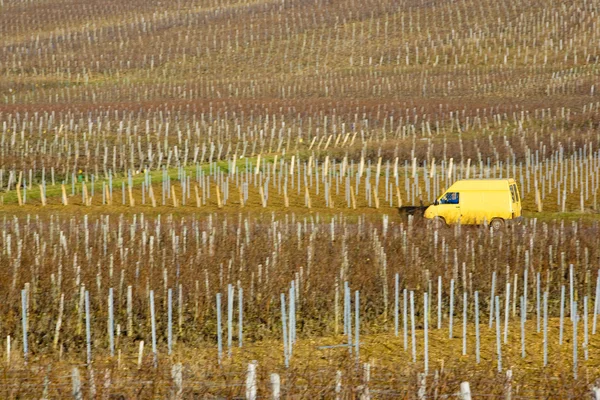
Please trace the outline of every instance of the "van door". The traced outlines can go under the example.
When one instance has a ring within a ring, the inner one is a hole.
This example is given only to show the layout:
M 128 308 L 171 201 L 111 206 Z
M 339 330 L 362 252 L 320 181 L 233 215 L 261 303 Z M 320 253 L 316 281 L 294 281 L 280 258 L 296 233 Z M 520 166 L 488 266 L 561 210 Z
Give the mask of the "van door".
M 455 224 L 459 222 L 461 215 L 460 196 L 460 192 L 447 192 L 439 199 L 437 207 L 437 214 L 442 217 L 443 217 L 447 224 Z
M 510 185 L 511 200 L 512 202 L 511 206 L 513 217 L 517 217 L 521 216 L 521 205 L 519 193 L 515 183 Z

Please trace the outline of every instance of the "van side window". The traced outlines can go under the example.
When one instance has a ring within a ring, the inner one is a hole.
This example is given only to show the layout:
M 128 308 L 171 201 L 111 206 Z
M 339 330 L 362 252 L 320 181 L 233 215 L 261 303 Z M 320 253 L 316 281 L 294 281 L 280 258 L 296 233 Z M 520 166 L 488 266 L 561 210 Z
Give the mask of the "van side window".
M 440 199 L 439 203 L 442 204 L 459 204 L 459 193 L 457 192 L 448 192 Z
M 519 201 L 518 198 L 518 196 L 515 185 L 510 185 L 510 190 L 513 204 Z

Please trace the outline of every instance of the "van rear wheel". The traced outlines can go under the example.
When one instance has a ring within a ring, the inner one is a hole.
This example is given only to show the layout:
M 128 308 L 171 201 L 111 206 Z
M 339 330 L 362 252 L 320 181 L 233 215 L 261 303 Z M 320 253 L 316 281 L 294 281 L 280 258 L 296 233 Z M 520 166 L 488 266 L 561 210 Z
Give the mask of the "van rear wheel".
M 496 231 L 502 230 L 504 228 L 505 224 L 504 220 L 500 218 L 493 218 L 490 224 L 490 228 Z

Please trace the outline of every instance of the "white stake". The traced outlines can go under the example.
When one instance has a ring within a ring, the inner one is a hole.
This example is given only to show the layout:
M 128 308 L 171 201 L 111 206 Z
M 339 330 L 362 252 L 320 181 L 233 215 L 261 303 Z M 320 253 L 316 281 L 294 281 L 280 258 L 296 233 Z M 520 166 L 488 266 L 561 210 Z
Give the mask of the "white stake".
M 248 368 L 246 378 L 246 399 L 251 400 L 256 400 L 257 395 L 257 391 L 256 372 L 257 361 L 253 361 L 248 364 Z
M 279 400 L 281 395 L 280 392 L 280 378 L 279 374 L 273 372 L 270 376 L 271 389 L 272 393 L 272 400 Z
M 460 385 L 460 395 L 462 400 L 471 400 L 471 395 L 470 386 L 468 382 L 462 382 Z
M 416 344 L 415 323 L 414 302 L 414 292 L 410 290 L 410 307 L 411 317 L 410 315 L 411 321 L 411 340 L 412 358 L 413 362 L 416 362 Z

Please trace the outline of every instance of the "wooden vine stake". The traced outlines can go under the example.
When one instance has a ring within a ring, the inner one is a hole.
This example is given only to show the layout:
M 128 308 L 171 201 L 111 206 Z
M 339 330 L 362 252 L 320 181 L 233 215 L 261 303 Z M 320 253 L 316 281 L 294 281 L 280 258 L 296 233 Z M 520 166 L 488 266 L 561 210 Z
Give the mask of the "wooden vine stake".
M 143 340 L 139 342 L 138 359 L 137 365 L 138 363 L 138 369 L 141 369 L 143 359 L 144 347 L 144 342 Z
M 356 201 L 356 197 L 354 192 L 354 188 L 351 187 L 350 190 L 351 199 L 352 205 L 352 207 L 355 211 L 357 207 Z
M 447 172 L 447 180 L 449 183 L 452 177 L 453 167 L 453 158 L 450 158 L 449 162 L 449 166 Z
M 64 293 L 61 293 L 60 301 L 59 306 L 58 316 L 55 329 L 55 333 L 53 341 L 53 348 L 56 349 L 58 345 L 60 334 L 63 316 L 64 308 Z
M 153 185 L 149 185 L 148 188 L 149 198 L 150 196 L 152 207 L 155 208 L 156 206 L 156 200 L 152 186 Z
M 329 136 L 324 148 L 324 151 L 327 150 L 328 147 L 330 143 L 333 136 L 334 135 L 329 135 Z
M 245 204 L 244 203 L 244 197 L 242 192 L 242 188 L 241 186 L 237 188 L 240 190 L 238 190 L 239 196 L 240 206 L 243 208 Z
M 88 193 L 87 186 L 84 182 L 82 186 L 83 194 L 83 205 L 87 206 L 91 205 L 90 204 Z
M 221 195 L 220 190 L 218 185 L 216 185 L 216 189 L 217 203 L 218 208 L 221 209 L 222 207 Z
M 541 198 L 540 193 L 538 188 L 536 188 L 535 199 L 536 201 L 537 211 L 541 213 L 543 210 L 543 204 Z
M 397 185 L 396 187 L 396 193 L 398 205 L 398 207 L 402 207 L 402 201 L 399 187 Z
M 42 205 L 42 206 L 46 206 L 47 202 L 46 203 L 46 198 L 43 187 L 42 185 L 39 185 L 40 193 L 40 197 Z
M 104 183 L 103 181 L 103 192 L 105 196 L 107 206 L 112 204 L 112 199 L 110 191 L 108 186 L 105 181 Z
M 358 174 L 359 178 L 361 178 L 363 174 L 364 167 L 365 161 L 364 156 L 361 156 L 360 164 L 359 165 Z
M 308 187 L 305 187 L 305 196 L 307 208 L 311 209 L 311 200 L 310 195 L 308 189 Z
M 468 158 L 467 161 L 466 171 L 466 175 L 465 178 L 468 179 L 470 178 L 470 174 L 471 158 Z
M 258 175 L 260 172 L 260 166 L 261 158 L 261 154 L 259 154 L 257 159 L 257 163 L 255 169 L 255 175 Z
M 264 190 L 262 186 L 263 185 L 259 186 L 259 192 L 261 200 L 262 207 L 265 208 L 267 207 L 267 204 L 266 199 L 264 194 Z
M 273 167 L 273 175 L 277 174 L 276 173 L 277 161 L 277 157 L 278 159 L 277 155 L 274 156 Z
M 6 342 L 6 363 L 8 368 L 10 368 L 11 360 L 11 336 L 9 335 L 7 335 Z
M 172 184 L 171 187 L 171 194 L 173 205 L 173 207 L 178 207 L 178 203 L 176 195 L 175 188 Z
M 64 184 L 61 184 L 62 197 L 63 205 L 68 205 L 68 199 L 65 186 Z
M 196 201 L 197 208 L 200 208 L 201 206 L 201 199 L 199 193 L 198 185 L 196 183 L 194 186 Z
M 130 207 L 135 207 L 135 200 L 133 196 L 132 189 L 132 188 L 129 184 L 128 186 L 128 195 L 129 199 Z
M 17 198 L 18 200 L 18 205 L 22 207 L 23 203 L 21 192 L 22 176 L 22 172 L 20 172 L 19 175 L 18 181 L 16 187 Z
M 287 191 L 287 186 L 284 186 L 283 190 L 284 198 L 284 204 L 285 208 L 289 208 L 289 199 Z

